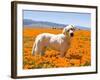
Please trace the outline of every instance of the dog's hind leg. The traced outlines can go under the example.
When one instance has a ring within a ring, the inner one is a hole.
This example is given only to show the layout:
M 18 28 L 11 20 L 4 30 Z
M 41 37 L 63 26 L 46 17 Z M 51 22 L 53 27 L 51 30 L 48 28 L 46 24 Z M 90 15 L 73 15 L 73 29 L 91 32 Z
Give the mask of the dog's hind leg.
M 38 55 L 40 52 L 40 46 L 39 41 L 35 41 L 32 49 L 32 55 Z
M 32 55 L 36 54 L 35 53 L 36 43 L 34 42 L 32 49 Z

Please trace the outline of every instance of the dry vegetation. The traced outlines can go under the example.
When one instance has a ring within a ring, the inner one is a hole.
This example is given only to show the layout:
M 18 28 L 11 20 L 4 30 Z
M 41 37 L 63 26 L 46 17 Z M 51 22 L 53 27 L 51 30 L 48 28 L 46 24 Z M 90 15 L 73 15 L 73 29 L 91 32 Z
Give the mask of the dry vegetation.
M 23 31 L 24 36 L 24 40 L 23 47 L 24 45 L 23 51 L 24 49 L 23 54 L 23 68 L 26 69 L 41 68 L 47 68 L 62 67 L 72 67 L 77 66 L 75 67 L 82 66 L 87 66 L 91 65 L 91 54 L 90 50 L 91 52 L 90 48 L 91 44 L 90 45 L 91 40 L 90 37 L 91 39 L 90 34 L 91 34 L 90 31 L 86 30 L 79 30 L 75 31 L 75 35 L 74 36 L 71 40 L 71 46 L 68 51 L 67 53 L 66 51 L 66 56 L 62 58 L 57 56 L 59 55 L 59 52 L 54 50 L 53 50 L 49 48 L 47 48 L 44 56 L 40 57 L 39 56 L 38 54 L 38 59 L 34 56 L 32 56 L 32 47 L 34 43 L 35 38 L 38 34 L 46 32 L 56 34 L 61 33 L 62 30 L 58 29 L 52 29 L 48 28 L 46 29 L 42 28 L 44 29 L 36 28 L 24 28 L 24 33 Z

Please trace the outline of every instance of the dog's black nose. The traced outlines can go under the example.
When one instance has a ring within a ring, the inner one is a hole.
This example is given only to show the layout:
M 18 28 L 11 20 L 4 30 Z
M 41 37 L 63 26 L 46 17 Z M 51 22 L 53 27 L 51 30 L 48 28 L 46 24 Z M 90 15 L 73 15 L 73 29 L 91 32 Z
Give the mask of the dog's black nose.
M 72 33 L 70 33 L 70 36 L 73 37 L 75 35 Z

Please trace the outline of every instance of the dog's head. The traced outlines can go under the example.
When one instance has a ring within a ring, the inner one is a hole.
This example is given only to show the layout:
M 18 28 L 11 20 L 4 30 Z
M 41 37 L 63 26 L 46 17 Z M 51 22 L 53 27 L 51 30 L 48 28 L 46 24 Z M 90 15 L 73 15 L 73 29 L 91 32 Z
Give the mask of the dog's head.
M 64 28 L 62 33 L 67 36 L 73 37 L 74 35 L 75 28 L 74 25 L 69 25 Z

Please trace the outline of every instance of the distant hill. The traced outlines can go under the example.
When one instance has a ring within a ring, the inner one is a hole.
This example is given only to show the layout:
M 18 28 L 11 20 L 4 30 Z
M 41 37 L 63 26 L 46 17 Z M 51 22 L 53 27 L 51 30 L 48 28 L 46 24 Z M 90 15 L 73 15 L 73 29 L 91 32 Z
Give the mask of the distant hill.
M 62 24 L 50 22 L 44 21 L 36 21 L 28 19 L 24 19 L 23 21 L 23 25 L 26 26 L 31 27 L 35 27 L 48 28 L 55 28 L 53 27 L 58 28 L 63 28 L 69 24 Z M 76 24 L 77 29 L 83 29 L 90 30 L 90 28 L 85 27 L 81 26 L 77 26 Z
M 23 22 L 24 27 L 25 26 L 29 26 L 33 24 L 33 20 L 28 19 L 24 19 Z
M 39 21 L 35 21 L 27 19 L 25 19 L 23 20 L 23 24 L 24 26 L 37 27 L 56 27 L 61 28 L 66 26 L 67 25 L 55 23 L 51 22 Z

